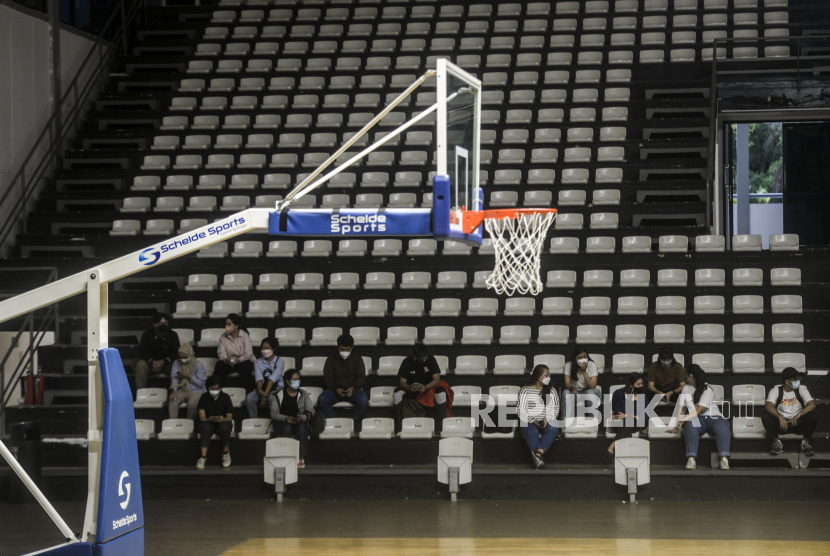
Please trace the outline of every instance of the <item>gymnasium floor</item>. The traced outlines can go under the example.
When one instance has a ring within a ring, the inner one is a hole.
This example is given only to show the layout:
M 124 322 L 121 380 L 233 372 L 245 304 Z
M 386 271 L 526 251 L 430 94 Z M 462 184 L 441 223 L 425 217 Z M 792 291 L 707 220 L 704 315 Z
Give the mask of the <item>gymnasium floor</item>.
M 721 556 L 801 554 L 830 555 L 830 503 L 758 502 L 642 502 L 636 506 L 619 502 L 580 502 L 460 501 L 456 503 L 428 501 L 289 501 L 281 504 L 271 501 L 198 501 L 145 501 L 146 555 L 158 556 L 197 554 L 201 556 L 259 556 L 285 554 L 304 556 L 324 554 L 409 556 L 432 555 L 508 555 L 533 551 L 538 554 L 593 554 L 629 556 L 717 554 Z M 61 542 L 56 529 L 37 505 L 16 506 L 0 502 L 0 555 L 7 556 L 41 549 Z M 60 503 L 55 505 L 73 528 L 81 527 L 82 503 Z

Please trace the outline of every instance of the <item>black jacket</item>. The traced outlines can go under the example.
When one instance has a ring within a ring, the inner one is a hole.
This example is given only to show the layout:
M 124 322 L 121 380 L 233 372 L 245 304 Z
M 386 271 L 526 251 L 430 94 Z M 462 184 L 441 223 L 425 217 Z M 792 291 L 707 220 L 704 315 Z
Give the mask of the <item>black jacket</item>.
M 156 334 L 155 328 L 150 328 L 143 333 L 139 347 L 139 352 L 141 359 L 146 361 L 153 360 L 163 360 L 174 361 L 178 355 L 178 350 L 181 345 L 177 333 L 171 329 L 163 337 L 159 338 Z

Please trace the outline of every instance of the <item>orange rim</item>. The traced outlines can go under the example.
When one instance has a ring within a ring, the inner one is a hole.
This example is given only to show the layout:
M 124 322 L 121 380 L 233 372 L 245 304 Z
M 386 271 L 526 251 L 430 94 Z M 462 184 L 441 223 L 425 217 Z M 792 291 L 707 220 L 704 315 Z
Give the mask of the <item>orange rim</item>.
M 557 209 L 529 208 L 511 208 L 509 209 L 495 209 L 479 211 L 462 211 L 462 219 L 463 231 L 467 234 L 471 233 L 481 225 L 486 220 L 492 220 L 515 219 L 534 214 L 558 213 Z

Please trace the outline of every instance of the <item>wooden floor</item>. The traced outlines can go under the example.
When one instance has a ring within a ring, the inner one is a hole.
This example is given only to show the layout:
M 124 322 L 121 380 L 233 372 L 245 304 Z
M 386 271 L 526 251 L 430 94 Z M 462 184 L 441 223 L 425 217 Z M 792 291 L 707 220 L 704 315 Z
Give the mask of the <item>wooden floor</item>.
M 780 540 L 776 541 L 738 540 L 632 539 L 538 538 L 312 538 L 273 538 L 249 540 L 223 553 L 222 556 L 268 556 L 282 554 L 294 556 L 317 556 L 321 554 L 337 554 L 341 556 L 360 556 L 377 555 L 400 556 L 499 556 L 515 554 L 575 555 L 598 554 L 605 556 L 699 556 L 703 554 L 716 554 L 720 556 L 779 556 L 783 554 L 808 554 L 815 556 L 830 554 L 830 543 L 820 542 Z
M 636 505 L 611 502 L 431 501 L 288 501 L 279 504 L 271 500 L 201 500 L 145 500 L 145 553 L 149 556 L 264 556 L 277 555 L 304 556 L 327 554 L 373 556 L 450 556 L 532 554 L 574 554 L 687 556 L 705 554 L 753 556 L 792 554 L 830 555 L 830 502 L 688 502 L 642 501 Z M 38 505 L 0 504 L 0 555 L 25 554 L 63 542 L 57 529 Z M 81 529 L 85 505 L 76 502 L 54 504 L 73 530 Z

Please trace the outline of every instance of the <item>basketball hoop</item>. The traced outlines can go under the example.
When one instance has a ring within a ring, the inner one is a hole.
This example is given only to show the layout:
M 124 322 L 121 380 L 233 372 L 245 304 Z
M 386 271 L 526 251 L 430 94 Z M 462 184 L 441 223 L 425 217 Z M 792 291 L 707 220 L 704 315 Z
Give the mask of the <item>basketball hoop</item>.
M 471 232 L 483 222 L 491 238 L 496 258 L 494 271 L 486 280 L 487 286 L 500 294 L 512 295 L 516 293 L 537 295 L 543 290 L 543 284 L 540 277 L 540 258 L 547 232 L 557 213 L 557 209 L 509 209 L 465 212 L 463 220 L 465 230 Z

